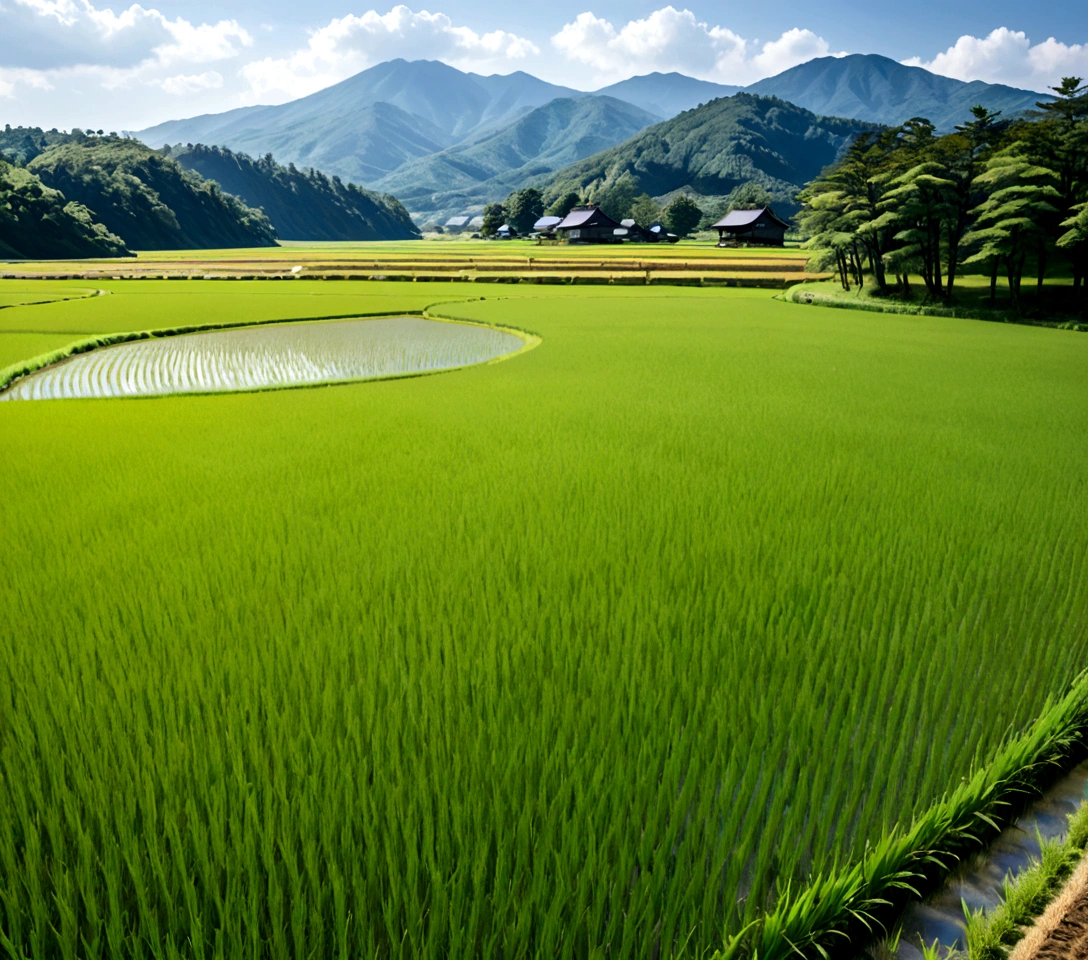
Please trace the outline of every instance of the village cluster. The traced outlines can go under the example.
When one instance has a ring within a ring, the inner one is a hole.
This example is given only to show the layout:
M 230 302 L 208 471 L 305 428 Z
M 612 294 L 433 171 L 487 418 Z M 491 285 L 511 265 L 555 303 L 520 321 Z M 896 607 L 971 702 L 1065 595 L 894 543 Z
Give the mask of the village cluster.
M 657 222 L 645 228 L 633 219 L 614 220 L 597 205 L 587 205 L 574 208 L 565 216 L 543 216 L 536 221 L 528 238 L 571 243 L 677 243 L 679 237 Z M 782 247 L 789 224 L 777 216 L 769 206 L 756 208 L 733 210 L 711 227 L 719 233 L 718 247 L 746 245 Z M 449 218 L 444 228 L 450 232 L 476 232 L 483 226 L 483 217 L 458 216 Z M 496 240 L 510 240 L 519 238 L 518 232 L 511 224 L 504 224 L 496 230 Z

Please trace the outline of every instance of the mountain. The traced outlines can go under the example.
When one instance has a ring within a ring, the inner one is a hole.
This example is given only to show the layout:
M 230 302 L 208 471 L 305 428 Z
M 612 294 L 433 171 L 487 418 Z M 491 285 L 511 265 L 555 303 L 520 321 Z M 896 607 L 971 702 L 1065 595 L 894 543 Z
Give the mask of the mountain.
M 88 208 L 111 233 L 119 235 L 130 248 L 150 250 L 275 246 L 275 233 L 266 216 L 197 174 L 182 168 L 176 161 L 128 138 L 74 135 L 67 141 L 51 145 L 29 163 L 26 169 L 40 178 L 44 184 Z
M 550 200 L 571 191 L 590 196 L 612 187 L 622 180 L 630 180 L 632 189 L 658 197 L 683 190 L 709 197 L 723 197 L 745 182 L 754 181 L 766 187 L 778 203 L 792 206 L 794 193 L 838 158 L 858 133 L 874 125 L 855 120 L 823 117 L 778 99 L 741 93 L 706 104 L 649 128 L 624 143 L 555 172 L 545 183 L 545 200 Z
M 20 259 L 55 259 L 117 257 L 130 255 L 123 241 L 94 220 L 92 214 L 81 204 L 67 200 L 63 194 L 44 185 L 39 178 L 27 170 L 0 160 L 0 257 Z
M 554 99 L 480 141 L 457 146 L 407 164 L 377 183 L 378 188 L 398 196 L 419 217 L 437 220 L 478 207 L 489 201 L 502 199 L 530 181 L 630 138 L 660 119 L 630 103 L 604 96 Z
M 315 170 L 299 171 L 293 164 L 285 167 L 276 162 L 270 154 L 258 159 L 220 147 L 179 146 L 169 153 L 181 166 L 217 183 L 226 191 L 239 197 L 251 207 L 260 208 L 267 215 L 279 237 L 294 240 L 354 240 L 358 241 L 418 239 L 420 235 L 407 210 L 393 197 L 368 191 Z
M 1036 102 L 1053 98 L 1035 92 L 979 81 L 967 82 L 934 74 L 920 67 L 904 65 L 883 56 L 858 54 L 839 58 L 829 57 L 818 58 L 746 87 L 747 92 L 778 97 L 819 114 L 859 119 L 895 126 L 914 117 L 926 117 L 943 133 L 970 119 L 970 108 L 977 104 L 1001 111 L 1008 117 L 1035 108 Z
M 745 88 L 695 79 L 675 72 L 666 74 L 657 72 L 646 75 L 633 77 L 596 91 L 595 95 L 612 97 L 628 102 L 662 118 L 669 118 L 714 99 L 732 95 Z
M 369 186 L 408 161 L 444 150 L 473 136 L 485 134 L 556 98 L 578 93 L 567 88 L 550 84 L 524 73 L 483 77 L 462 72 L 439 62 L 397 60 L 381 63 L 331 87 L 283 105 L 245 108 L 220 115 L 221 123 L 208 116 L 162 124 L 136 134 L 140 139 L 154 147 L 175 143 L 209 143 L 257 154 L 272 152 L 281 161 L 311 166 Z

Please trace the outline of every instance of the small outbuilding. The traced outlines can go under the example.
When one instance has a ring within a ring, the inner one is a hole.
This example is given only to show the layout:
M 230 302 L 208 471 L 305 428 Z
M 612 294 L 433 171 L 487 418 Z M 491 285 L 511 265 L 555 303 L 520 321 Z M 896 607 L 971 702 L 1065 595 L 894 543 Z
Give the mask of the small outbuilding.
M 621 242 L 624 237 L 616 235 L 616 230 L 621 229 L 621 225 L 595 206 L 586 206 L 573 209 L 554 229 L 558 237 L 571 243 L 608 243 Z
M 534 223 L 533 232 L 545 238 L 554 238 L 556 229 L 564 218 L 556 216 L 543 216 Z
M 649 228 L 648 233 L 652 242 L 659 242 L 678 243 L 679 237 L 675 234 L 670 232 L 660 223 L 655 223 Z
M 770 206 L 752 209 L 733 210 L 713 226 L 719 233 L 719 246 L 737 246 L 741 244 L 782 247 L 789 224 L 775 215 Z
M 518 232 L 512 225 L 506 224 L 502 224 L 496 231 L 496 235 L 499 239 L 508 240 L 513 239 L 518 237 Z
M 449 218 L 445 225 L 445 230 L 452 232 L 458 232 L 466 229 L 469 225 L 469 216 L 455 216 Z
M 642 227 L 633 219 L 628 218 L 621 221 L 621 226 L 614 232 L 618 238 L 628 242 L 655 242 L 656 238 L 650 235 L 648 231 Z

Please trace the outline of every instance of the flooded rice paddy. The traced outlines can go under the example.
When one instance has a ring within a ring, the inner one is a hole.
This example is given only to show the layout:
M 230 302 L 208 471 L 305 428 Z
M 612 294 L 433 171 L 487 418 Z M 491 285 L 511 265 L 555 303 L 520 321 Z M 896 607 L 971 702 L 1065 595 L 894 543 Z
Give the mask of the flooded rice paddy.
M 435 371 L 484 362 L 521 350 L 525 341 L 514 334 L 486 327 L 408 317 L 294 323 L 242 328 L 137 341 L 91 351 L 43 369 L 20 380 L 0 395 L 0 400 L 24 400 L 123 397 L 256 390 Z

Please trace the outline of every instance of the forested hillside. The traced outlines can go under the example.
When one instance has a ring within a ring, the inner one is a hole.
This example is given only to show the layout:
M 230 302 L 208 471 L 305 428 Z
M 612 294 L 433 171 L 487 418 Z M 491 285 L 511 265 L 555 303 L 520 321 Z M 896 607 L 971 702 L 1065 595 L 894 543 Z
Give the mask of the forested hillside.
M 281 238 L 296 240 L 389 240 L 418 239 L 420 234 L 404 206 L 393 196 L 369 191 L 316 170 L 299 170 L 292 164 L 282 166 L 269 154 L 257 159 L 219 147 L 199 145 L 176 146 L 170 154 L 181 166 L 219 184 L 224 190 L 241 198 L 248 206 L 261 208 Z
M 515 190 L 562 167 L 624 141 L 660 119 L 638 107 L 611 97 L 560 98 L 536 109 L 489 137 L 413 161 L 378 182 L 378 187 L 400 197 L 414 211 L 438 220 L 501 198 Z
M 24 259 L 114 257 L 130 255 L 123 241 L 94 220 L 92 214 L 81 204 L 67 200 L 63 194 L 44 185 L 39 178 L 29 171 L 0 160 L 0 257 Z
M 773 200 L 784 208 L 795 207 L 796 192 L 838 158 L 859 133 L 874 126 L 861 121 L 819 116 L 781 100 L 742 93 L 714 101 L 649 128 L 626 142 L 562 169 L 545 181 L 544 191 L 546 203 L 572 192 L 590 199 L 619 185 L 632 192 L 660 196 L 684 189 L 705 197 L 724 197 L 744 183 L 763 185 Z
M 129 248 L 152 250 L 268 246 L 275 244 L 275 232 L 267 217 L 180 164 L 135 140 L 113 136 L 99 137 L 76 133 L 48 147 L 28 162 L 27 169 L 45 184 L 86 207 L 111 232 L 122 238 Z

